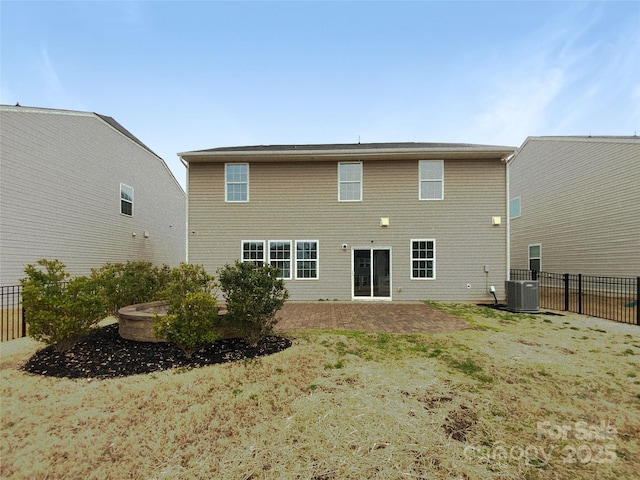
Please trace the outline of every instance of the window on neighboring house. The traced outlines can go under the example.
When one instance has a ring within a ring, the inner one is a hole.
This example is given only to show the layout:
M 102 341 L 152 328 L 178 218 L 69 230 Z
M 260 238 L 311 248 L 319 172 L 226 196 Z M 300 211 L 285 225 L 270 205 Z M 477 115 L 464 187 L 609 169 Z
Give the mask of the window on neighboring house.
M 270 265 L 280 270 L 279 278 L 286 279 L 291 279 L 291 241 L 269 241 L 269 261 Z
M 338 179 L 339 201 L 362 201 L 362 162 L 350 162 L 348 163 L 338 163 Z
M 512 219 L 517 218 L 521 216 L 521 200 L 520 196 L 510 200 L 509 206 L 510 214 L 510 218 Z
M 133 215 L 133 209 L 134 189 L 131 187 L 122 183 L 120 185 L 120 208 L 121 214 L 131 216 Z
M 242 262 L 252 262 L 258 265 L 263 265 L 265 260 L 265 241 L 242 241 Z
M 296 279 L 318 279 L 318 241 L 308 241 L 296 241 Z
M 528 246 L 528 252 L 529 270 L 536 270 L 537 272 L 541 271 L 541 244 L 533 244 Z
M 417 239 L 419 240 L 411 240 L 411 258 L 412 262 L 411 273 L 411 279 L 435 279 L 435 240 Z
M 225 202 L 247 202 L 249 199 L 249 165 L 245 163 L 229 163 L 225 165 Z
M 419 162 L 419 200 L 442 200 L 444 197 L 444 161 L 440 160 L 424 160 Z

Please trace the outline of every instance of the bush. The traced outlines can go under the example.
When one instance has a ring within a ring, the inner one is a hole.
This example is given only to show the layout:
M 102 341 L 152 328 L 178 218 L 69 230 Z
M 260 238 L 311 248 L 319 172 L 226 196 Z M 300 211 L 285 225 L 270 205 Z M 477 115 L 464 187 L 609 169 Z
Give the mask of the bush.
M 26 278 L 21 279 L 23 307 L 27 315 L 29 336 L 50 345 L 54 345 L 55 349 L 60 352 L 67 351 L 83 336 L 90 332 L 105 315 L 105 305 L 100 296 L 96 295 L 97 285 L 93 278 L 77 277 L 70 280 L 64 264 L 56 259 L 52 261 L 41 259 L 34 264 L 30 264 L 25 267 Z
M 156 315 L 154 319 L 153 329 L 154 335 L 176 344 L 185 354 L 188 358 L 204 344 L 215 342 L 220 336 L 217 326 L 218 309 L 216 299 L 209 294 L 201 292 L 190 292 L 181 301 L 172 303 L 169 307 L 167 314 L 163 317 Z
M 218 270 L 218 278 L 227 306 L 229 323 L 240 335 L 248 340 L 252 345 L 256 345 L 261 339 L 272 333 L 277 321 L 275 314 L 285 303 L 289 295 L 283 280 L 277 278 L 280 270 L 269 265 L 259 266 L 253 263 L 236 261 L 234 265 L 228 265 Z
M 216 286 L 213 276 L 207 273 L 202 265 L 197 265 L 181 263 L 179 267 L 171 269 L 167 275 L 167 280 L 163 289 L 159 294 L 160 299 L 168 300 L 171 303 L 178 300 L 182 300 L 188 293 L 192 293 L 199 292 L 207 294 L 211 294 Z
M 217 322 L 218 316 L 217 302 L 211 291 L 215 288 L 214 278 L 207 273 L 202 266 L 182 263 L 178 268 L 172 269 L 168 275 L 168 282 L 160 296 L 169 302 L 166 316 L 162 317 L 156 315 L 154 319 L 153 332 L 158 337 L 174 343 L 183 350 L 188 359 L 202 344 L 211 343 L 220 338 Z
M 130 305 L 158 300 L 161 292 L 166 286 L 168 280 L 169 266 L 155 267 L 151 262 L 137 261 L 129 261 L 125 263 L 108 263 L 97 269 L 92 269 L 91 277 L 98 284 L 100 293 L 107 307 L 107 315 L 117 316 L 120 308 Z

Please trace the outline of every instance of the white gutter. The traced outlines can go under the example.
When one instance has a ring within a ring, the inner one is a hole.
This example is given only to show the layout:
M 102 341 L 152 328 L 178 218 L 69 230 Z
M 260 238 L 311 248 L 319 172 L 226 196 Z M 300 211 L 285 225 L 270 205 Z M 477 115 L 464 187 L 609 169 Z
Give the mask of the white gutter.
M 185 242 L 185 263 L 189 264 L 189 163 L 184 160 L 180 155 L 178 155 L 181 162 L 185 167 L 187 171 L 186 173 L 185 190 L 186 195 L 185 210 L 186 208 L 185 217 L 186 221 Z
M 390 157 L 412 159 L 446 158 L 465 159 L 485 159 L 498 158 L 512 153 L 514 149 L 503 147 L 459 147 L 445 148 L 441 147 L 427 148 L 388 148 L 336 149 L 310 149 L 302 146 L 298 149 L 278 150 L 222 150 L 182 152 L 178 154 L 183 162 L 198 162 L 253 161 L 316 161 L 337 158 L 349 158 L 367 160 L 379 159 L 387 161 Z
M 506 165 L 506 201 L 507 205 L 506 226 L 506 279 L 510 280 L 510 235 L 511 226 L 510 203 L 510 170 L 509 168 L 517 152 L 516 152 L 505 159 Z

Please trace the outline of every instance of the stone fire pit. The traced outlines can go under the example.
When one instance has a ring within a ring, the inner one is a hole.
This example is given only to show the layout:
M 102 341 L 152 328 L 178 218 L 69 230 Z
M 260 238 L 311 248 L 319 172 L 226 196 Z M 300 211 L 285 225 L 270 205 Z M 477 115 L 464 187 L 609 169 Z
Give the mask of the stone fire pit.
M 155 315 L 162 316 L 167 315 L 167 301 L 155 301 L 146 303 L 136 304 L 121 308 L 118 312 L 119 335 L 125 339 L 143 342 L 162 342 L 166 340 L 158 338 L 153 334 L 152 328 Z M 220 304 L 218 313 L 219 317 L 224 316 L 227 312 L 224 304 Z M 229 338 L 235 335 L 227 328 L 223 335 L 224 338 Z

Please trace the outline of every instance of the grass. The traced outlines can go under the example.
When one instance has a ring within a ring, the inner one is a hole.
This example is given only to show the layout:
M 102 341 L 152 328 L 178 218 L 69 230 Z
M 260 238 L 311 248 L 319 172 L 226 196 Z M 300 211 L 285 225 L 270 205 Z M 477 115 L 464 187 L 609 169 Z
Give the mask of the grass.
M 640 382 L 636 376 L 640 328 L 586 317 L 549 317 L 512 314 L 466 304 L 432 304 L 470 321 L 473 329 L 439 335 L 394 335 L 347 331 L 292 331 L 293 346 L 284 352 L 257 360 L 108 380 L 69 380 L 28 375 L 17 369 L 40 345 L 28 339 L 1 344 L 0 364 L 2 396 L 0 477 L 22 479 L 199 479 L 222 478 L 245 479 L 411 479 L 418 478 L 453 479 L 633 479 L 640 470 Z

